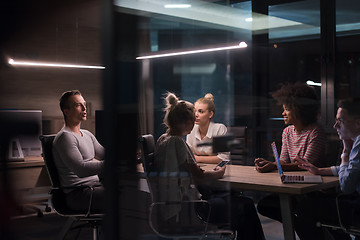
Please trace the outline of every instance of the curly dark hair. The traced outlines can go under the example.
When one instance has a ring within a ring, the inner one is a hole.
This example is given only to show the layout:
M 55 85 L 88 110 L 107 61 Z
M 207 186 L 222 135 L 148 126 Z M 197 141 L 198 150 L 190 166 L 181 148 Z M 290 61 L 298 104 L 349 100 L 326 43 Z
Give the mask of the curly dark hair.
M 305 126 L 316 122 L 318 118 L 320 106 L 319 100 L 314 88 L 309 86 L 305 83 L 299 82 L 294 83 L 286 83 L 281 86 L 281 88 L 276 91 L 271 93 L 272 97 L 277 101 L 279 105 L 283 105 L 295 114 L 293 115 L 302 122 Z

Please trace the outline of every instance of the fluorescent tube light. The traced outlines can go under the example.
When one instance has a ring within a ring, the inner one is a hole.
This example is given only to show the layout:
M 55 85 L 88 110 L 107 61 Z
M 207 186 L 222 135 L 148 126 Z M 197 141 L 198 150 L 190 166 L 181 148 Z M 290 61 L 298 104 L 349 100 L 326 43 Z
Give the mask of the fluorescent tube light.
M 238 45 L 222 47 L 209 48 L 205 49 L 191 50 L 187 51 L 183 51 L 168 53 L 157 54 L 144 56 L 140 56 L 136 58 L 137 60 L 146 59 L 156 58 L 167 57 L 183 55 L 195 54 L 200 53 L 218 51 L 229 50 L 242 48 L 246 48 L 247 46 L 248 45 L 244 42 L 240 42 Z
M 322 84 L 321 83 L 317 83 L 313 81 L 309 80 L 306 82 L 309 86 L 321 86 Z
M 172 8 L 189 8 L 192 6 L 189 4 L 168 4 L 164 5 L 164 7 L 169 9 Z
M 18 61 L 14 61 L 13 59 L 9 59 L 8 63 L 12 65 L 30 66 L 41 67 L 55 67 L 74 68 L 78 68 L 97 69 L 105 69 L 105 67 L 103 66 L 93 66 L 85 65 L 67 64 L 49 63 L 40 62 L 36 62 Z
M 285 119 L 283 118 L 277 118 L 273 117 L 275 118 L 269 118 L 269 120 L 271 120 L 280 121 L 281 119 L 281 121 Z

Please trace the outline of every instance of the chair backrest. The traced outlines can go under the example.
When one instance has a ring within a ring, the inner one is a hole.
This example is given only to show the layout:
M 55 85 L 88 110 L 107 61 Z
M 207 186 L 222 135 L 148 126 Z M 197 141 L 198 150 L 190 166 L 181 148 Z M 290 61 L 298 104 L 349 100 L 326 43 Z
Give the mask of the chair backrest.
M 59 175 L 56 167 L 55 164 L 52 151 L 53 146 L 52 146 L 56 135 L 55 134 L 53 135 L 42 135 L 39 137 L 42 145 L 42 154 L 46 167 L 48 174 L 50 178 L 51 182 L 53 188 L 60 188 L 60 184 Z
M 155 140 L 153 136 L 154 135 L 148 134 L 146 135 L 142 135 L 139 140 L 141 144 L 142 158 L 141 156 L 143 166 L 145 173 L 148 173 L 153 171 L 154 169 L 154 158 L 155 144 Z
M 52 187 L 51 192 L 52 198 L 51 198 L 53 209 L 54 207 L 55 211 L 62 215 L 71 214 L 72 212 L 67 208 L 65 199 L 65 195 L 62 190 L 61 187 L 59 175 L 55 164 L 52 149 L 53 151 L 53 142 L 55 138 L 55 134 L 51 135 L 41 135 L 39 138 L 41 142 L 42 146 L 42 156 L 44 160 L 47 171 L 50 178 Z
M 241 143 L 235 146 L 235 148 L 231 150 L 231 160 L 232 164 L 245 165 L 247 165 L 247 150 L 246 141 L 247 127 L 245 126 L 233 126 L 228 128 L 228 132 L 232 133 L 234 135 L 235 139 Z
M 61 187 L 59 174 L 54 160 L 53 153 L 53 142 L 55 138 L 55 134 L 51 135 L 41 135 L 39 138 L 41 142 L 42 146 L 42 156 L 44 160 L 47 171 L 50 178 L 52 187 L 51 192 L 52 197 L 51 199 L 52 205 L 55 211 L 59 214 L 65 216 L 71 216 L 84 217 L 88 216 L 88 210 L 70 210 L 66 203 L 65 194 Z M 92 211 L 91 216 L 96 216 L 94 215 L 102 213 L 99 211 Z

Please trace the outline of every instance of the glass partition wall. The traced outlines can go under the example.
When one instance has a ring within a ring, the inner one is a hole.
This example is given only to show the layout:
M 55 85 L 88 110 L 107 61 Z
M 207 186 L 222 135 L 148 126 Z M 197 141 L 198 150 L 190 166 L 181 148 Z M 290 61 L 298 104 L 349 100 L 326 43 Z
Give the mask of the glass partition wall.
M 281 133 L 285 126 L 282 116 L 282 106 L 277 105 L 270 94 L 286 82 L 303 82 L 314 87 L 321 101 L 321 114 L 319 121 L 324 127 L 330 140 L 336 141 L 336 135 L 332 128 L 337 100 L 346 96 L 359 96 L 358 70 L 360 61 L 359 48 L 356 44 L 359 30 L 359 8 L 354 0 L 341 1 L 329 0 L 274 0 L 270 1 L 260 0 L 249 1 L 185 0 L 180 1 L 160 0 L 117 0 L 105 5 L 109 11 L 105 17 L 105 55 L 108 65 L 105 75 L 104 91 L 105 95 L 105 111 L 109 120 L 107 128 L 109 139 L 107 143 L 108 156 L 119 160 L 108 164 L 108 169 L 120 169 L 112 175 L 114 179 L 120 179 L 120 183 L 111 187 L 124 186 L 129 179 L 127 174 L 136 173 L 135 154 L 138 148 L 137 137 L 144 134 L 152 134 L 156 139 L 165 132 L 163 96 L 167 92 L 173 92 L 181 99 L 193 102 L 207 93 L 213 93 L 217 113 L 212 121 L 222 123 L 228 127 L 246 126 L 246 160 L 241 162 L 234 161 L 233 164 L 253 165 L 254 157 L 272 158 L 269 142 L 276 141 L 281 147 Z M 121 214 L 121 204 L 110 218 L 120 225 L 127 221 L 123 214 L 115 215 L 118 210 Z M 113 195 L 113 204 L 126 202 L 123 192 L 116 199 Z M 123 226 L 116 228 L 116 235 L 125 233 L 130 230 Z M 146 239 L 139 230 L 135 235 L 140 239 Z
M 164 133 L 163 116 L 163 96 L 168 91 L 176 93 L 182 99 L 193 102 L 207 93 L 213 93 L 216 107 L 214 122 L 220 122 L 228 126 L 247 126 L 247 134 L 249 165 L 254 156 L 266 154 L 268 142 L 278 138 L 284 125 L 281 116 L 282 108 L 273 101 L 269 93 L 279 88 L 281 83 L 301 81 L 315 85 L 317 91 L 321 96 L 321 87 L 317 86 L 321 81 L 320 1 L 276 1 L 272 4 L 266 1 L 181 1 L 182 5 L 176 5 L 174 1 L 140 1 L 114 1 L 115 18 L 125 15 L 132 19 L 131 35 L 118 29 L 114 31 L 122 31 L 124 39 L 136 36 L 133 40 L 133 65 L 139 67 L 139 96 L 141 114 L 140 119 L 140 133 L 153 133 L 156 138 Z M 240 48 L 225 49 L 236 45 Z

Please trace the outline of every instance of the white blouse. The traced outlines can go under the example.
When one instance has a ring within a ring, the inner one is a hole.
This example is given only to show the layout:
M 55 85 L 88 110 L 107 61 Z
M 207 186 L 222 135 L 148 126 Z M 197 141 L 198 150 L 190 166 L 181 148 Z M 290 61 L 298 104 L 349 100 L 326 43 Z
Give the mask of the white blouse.
M 210 146 L 196 146 L 200 143 L 207 142 L 211 140 L 214 136 L 224 135 L 227 133 L 227 129 L 225 125 L 220 123 L 216 123 L 210 122 L 210 124 L 206 135 L 202 140 L 199 131 L 199 127 L 196 123 L 190 134 L 188 134 L 186 138 L 186 142 L 189 146 L 195 155 L 206 156 L 213 156 L 217 155 L 220 159 L 225 160 L 229 160 L 229 156 L 230 154 L 228 152 L 218 153 L 217 154 L 212 152 L 212 147 Z

